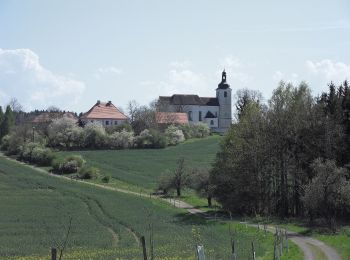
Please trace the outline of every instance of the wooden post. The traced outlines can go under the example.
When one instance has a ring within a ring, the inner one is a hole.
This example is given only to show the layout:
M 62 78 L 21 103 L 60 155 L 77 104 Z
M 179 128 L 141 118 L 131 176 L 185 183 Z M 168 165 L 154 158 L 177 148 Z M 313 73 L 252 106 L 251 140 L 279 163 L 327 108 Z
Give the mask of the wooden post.
M 251 243 L 252 247 L 252 254 L 253 260 L 256 260 L 256 255 L 254 246 L 254 242 Z
M 236 260 L 235 245 L 235 243 L 233 239 L 232 240 L 232 260 Z
M 286 252 L 288 253 L 289 248 L 288 245 L 288 237 L 287 230 L 285 230 L 285 238 Z
M 143 250 L 143 259 L 146 260 L 147 260 L 147 254 L 146 247 L 145 238 L 143 235 L 140 239 Z
M 57 249 L 55 248 L 51 248 L 51 258 L 52 260 L 56 260 L 57 258 Z

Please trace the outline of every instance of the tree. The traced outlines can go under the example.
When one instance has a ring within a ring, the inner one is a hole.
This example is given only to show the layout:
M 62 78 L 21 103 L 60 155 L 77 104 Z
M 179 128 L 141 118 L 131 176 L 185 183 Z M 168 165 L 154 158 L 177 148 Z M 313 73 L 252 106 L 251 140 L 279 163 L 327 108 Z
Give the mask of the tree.
M 214 191 L 214 186 L 211 180 L 209 170 L 206 168 L 196 168 L 192 170 L 190 177 L 190 187 L 194 189 L 200 196 L 207 198 L 208 206 L 209 207 L 213 206 L 212 205 L 212 199 Z
M 303 199 L 307 210 L 311 219 L 316 215 L 323 217 L 327 220 L 330 227 L 333 228 L 333 226 L 336 216 L 342 213 L 344 214 L 344 209 L 349 209 L 350 203 L 350 188 L 349 173 L 345 168 L 337 167 L 334 160 L 323 160 L 320 157 L 310 164 L 315 176 L 308 184 L 304 186 L 305 192 Z
M 177 166 L 173 172 L 169 171 L 167 171 L 161 176 L 158 184 L 158 188 L 162 190 L 166 193 L 171 189 L 175 189 L 177 193 L 177 196 L 181 196 L 181 192 L 184 187 L 188 185 L 188 176 L 189 178 L 185 165 L 185 160 L 182 156 L 177 162 Z
M 6 108 L 6 113 L 5 111 L 4 117 L 2 121 L 0 129 L 1 129 L 1 137 L 2 137 L 10 133 L 10 129 L 14 126 L 15 120 L 14 115 L 10 106 L 8 105 Z
M 17 113 L 23 111 L 23 107 L 16 98 L 12 98 L 9 103 L 8 105 L 9 105 L 12 110 L 12 111 Z
M 244 112 L 244 111 L 246 107 L 249 103 L 254 103 L 259 106 L 260 105 L 263 98 L 261 93 L 259 91 L 246 89 L 239 89 L 238 91 L 237 89 L 236 96 L 237 99 L 236 104 L 237 118 L 239 119 Z
M 2 133 L 2 123 L 4 119 L 4 114 L 2 108 L 2 106 L 0 106 L 0 142 L 1 144 L 1 140 L 4 135 Z
M 129 117 L 130 123 L 134 122 L 136 116 L 137 110 L 138 112 L 140 105 L 135 101 L 137 100 L 132 100 L 128 102 L 127 107 L 127 113 Z

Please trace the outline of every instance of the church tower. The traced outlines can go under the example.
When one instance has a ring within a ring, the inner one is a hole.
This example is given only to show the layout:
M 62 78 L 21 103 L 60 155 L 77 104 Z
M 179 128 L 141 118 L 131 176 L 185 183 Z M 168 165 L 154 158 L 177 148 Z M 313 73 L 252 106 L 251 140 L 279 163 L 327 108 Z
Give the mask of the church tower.
M 229 84 L 227 83 L 226 78 L 226 74 L 225 69 L 222 73 L 222 79 L 220 83 L 219 82 L 218 87 L 216 90 L 216 96 L 218 100 L 219 105 L 218 126 L 220 132 L 225 132 L 228 130 L 232 123 L 232 101 L 231 97 L 232 91 Z

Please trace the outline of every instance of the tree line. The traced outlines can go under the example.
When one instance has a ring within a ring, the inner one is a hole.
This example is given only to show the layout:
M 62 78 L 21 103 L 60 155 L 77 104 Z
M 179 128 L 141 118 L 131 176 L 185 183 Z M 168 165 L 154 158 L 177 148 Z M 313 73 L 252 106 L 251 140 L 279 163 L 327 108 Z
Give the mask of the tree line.
M 350 167 L 350 89 L 347 80 L 339 86 L 329 84 L 329 90 L 316 98 L 311 95 L 311 91 L 306 83 L 302 83 L 298 86 L 281 82 L 273 92 L 272 96 L 267 103 L 262 102 L 261 95 L 258 91 L 242 90 L 238 92 L 237 111 L 237 119 L 225 137 L 210 174 L 210 181 L 214 188 L 213 195 L 222 205 L 225 209 L 235 213 L 253 215 L 273 215 L 282 217 L 301 216 L 308 216 L 312 219 L 319 216 L 329 219 L 344 218 L 350 213 L 350 176 L 348 170 Z

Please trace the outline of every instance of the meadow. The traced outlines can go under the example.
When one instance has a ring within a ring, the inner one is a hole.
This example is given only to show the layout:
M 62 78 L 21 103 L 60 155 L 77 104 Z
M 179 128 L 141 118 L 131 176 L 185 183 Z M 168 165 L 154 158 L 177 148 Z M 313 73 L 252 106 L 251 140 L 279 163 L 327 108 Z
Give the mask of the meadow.
M 219 149 L 219 144 L 222 139 L 221 136 L 216 135 L 201 139 L 191 139 L 182 144 L 175 146 L 171 146 L 164 149 L 140 149 L 108 150 L 79 151 L 59 152 L 55 153 L 60 157 L 64 157 L 70 154 L 80 154 L 87 161 L 87 165 L 96 167 L 100 169 L 102 173 L 111 177 L 110 185 L 118 186 L 118 187 L 136 191 L 143 191 L 152 192 L 157 187 L 157 183 L 160 175 L 166 171 L 175 169 L 177 160 L 181 157 L 185 157 L 187 168 L 200 167 L 209 167 L 214 161 L 216 153 Z
M 155 249 L 154 253 L 157 259 L 171 258 L 176 259 L 195 259 L 194 245 L 199 243 L 204 245 L 208 259 L 229 259 L 231 236 L 229 230 L 234 231 L 234 237 L 237 244 L 237 255 L 246 260 L 250 254 L 251 242 L 254 240 L 257 256 L 263 259 L 271 259 L 273 252 L 273 236 L 242 225 L 237 222 L 233 223 L 209 221 L 189 214 L 185 211 L 158 200 L 144 198 L 99 188 L 69 180 L 55 177 L 7 159 L 0 157 L 0 258 L 17 259 L 22 256 L 26 259 L 49 259 L 49 249 L 62 241 L 68 227 L 69 218 L 72 218 L 72 227 L 67 246 L 64 259 L 141 259 L 141 249 L 139 243 L 139 236 L 144 235 L 148 238 L 150 231 L 150 224 L 153 228 Z M 284 259 L 300 259 L 300 253 L 295 246 L 291 244 L 290 253 Z

